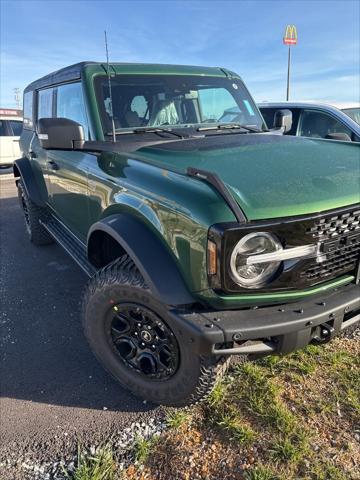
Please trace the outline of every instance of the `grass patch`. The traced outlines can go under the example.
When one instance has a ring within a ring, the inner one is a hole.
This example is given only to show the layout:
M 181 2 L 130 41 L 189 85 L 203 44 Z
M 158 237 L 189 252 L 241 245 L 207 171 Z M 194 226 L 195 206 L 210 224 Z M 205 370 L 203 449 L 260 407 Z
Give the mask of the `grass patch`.
M 301 447 L 294 442 L 288 437 L 277 440 L 273 445 L 271 450 L 270 450 L 272 458 L 276 461 L 285 462 L 294 462 L 298 463 L 302 458 L 304 453 Z
M 192 417 L 192 414 L 187 410 L 182 410 L 177 410 L 171 411 L 167 414 L 166 421 L 166 425 L 170 428 L 172 428 L 176 430 L 180 429 L 183 425 L 187 424 L 191 421 Z
M 231 440 L 241 444 L 252 444 L 256 437 L 256 434 L 252 428 L 248 425 L 232 401 L 232 392 L 229 384 L 225 381 L 218 383 L 215 387 L 207 401 L 207 414 L 208 422 L 212 427 L 216 427 L 225 434 Z
M 67 479 L 76 480 L 115 480 L 116 476 L 116 462 L 115 462 L 112 450 L 109 446 L 107 446 L 100 449 L 94 455 L 90 455 L 82 451 L 80 447 L 78 449 L 77 463 L 74 472 L 64 472 Z
M 225 401 L 226 403 L 229 387 L 229 385 L 223 380 L 216 384 L 214 388 L 209 396 L 207 400 L 207 403 L 214 409 L 216 409 L 224 405 Z
M 135 459 L 138 463 L 142 465 L 145 464 L 148 459 L 151 452 L 157 442 L 158 438 L 154 437 L 150 439 L 146 439 L 140 436 L 136 438 L 134 445 L 134 453 Z
M 246 472 L 245 471 L 244 478 L 246 480 L 281 480 L 281 479 L 278 475 L 274 474 L 272 470 L 265 466 L 259 466 Z
M 310 473 L 314 479 L 319 480 L 349 480 L 349 477 L 337 467 L 333 465 L 320 463 L 314 465 L 311 469 Z
M 256 435 L 252 428 L 245 424 L 239 419 L 239 415 L 232 413 L 226 413 L 221 416 L 217 421 L 218 426 L 229 434 L 231 440 L 238 442 L 242 444 L 251 444 L 255 439 Z
M 237 391 L 236 395 L 241 404 L 247 409 L 250 414 L 257 416 L 259 421 L 265 426 L 270 426 L 283 433 L 291 433 L 296 429 L 297 423 L 296 418 L 280 399 L 281 390 L 278 384 L 272 381 L 264 368 L 258 364 L 252 363 L 247 363 L 237 367 L 237 383 L 242 387 Z

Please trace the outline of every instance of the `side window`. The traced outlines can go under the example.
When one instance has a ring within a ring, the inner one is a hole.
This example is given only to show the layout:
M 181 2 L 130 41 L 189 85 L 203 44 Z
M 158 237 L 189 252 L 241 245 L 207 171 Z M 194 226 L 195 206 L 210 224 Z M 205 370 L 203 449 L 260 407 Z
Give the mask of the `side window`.
M 0 135 L 1 137 L 8 136 L 7 122 L 3 120 L 0 120 Z
M 13 136 L 20 136 L 22 131 L 22 127 L 23 125 L 21 121 L 14 120 L 10 120 L 9 123 L 10 127 L 12 132 L 11 132 Z
M 61 118 L 66 118 L 77 122 L 83 126 L 86 140 L 89 138 L 89 129 L 83 95 L 81 83 L 72 83 L 57 87 L 56 113 L 56 117 Z
M 31 91 L 24 94 L 23 103 L 23 115 L 24 119 L 23 121 L 25 130 L 26 129 L 33 129 L 33 92 Z
M 53 90 L 51 87 L 50 89 L 40 90 L 38 93 L 38 104 L 37 119 L 46 118 L 51 118 L 53 115 Z
M 351 130 L 340 122 L 330 115 L 319 111 L 311 110 L 304 110 L 301 116 L 299 131 L 298 135 L 309 137 L 322 138 L 326 138 L 327 135 L 333 133 L 347 133 L 351 139 L 352 134 Z

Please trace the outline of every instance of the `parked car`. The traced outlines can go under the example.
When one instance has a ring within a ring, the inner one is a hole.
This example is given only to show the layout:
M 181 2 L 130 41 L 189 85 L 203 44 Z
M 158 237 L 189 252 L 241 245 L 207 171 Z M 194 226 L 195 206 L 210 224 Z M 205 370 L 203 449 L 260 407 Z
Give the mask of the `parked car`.
M 271 102 L 267 103 L 259 103 L 258 106 L 269 128 L 273 125 L 274 116 L 277 110 L 284 109 L 289 109 L 292 113 L 292 126 L 286 135 L 292 135 L 308 137 L 347 141 L 360 142 L 360 103 L 348 104 L 331 104 L 308 102 Z
M 22 113 L 20 110 L 12 109 L 0 109 L 0 167 L 8 167 L 12 165 L 14 161 L 20 157 L 19 141 L 22 129 Z
M 23 157 L 15 162 L 14 171 L 29 240 L 38 246 L 57 241 L 91 277 L 82 301 L 82 323 L 90 346 L 101 363 L 120 383 L 137 395 L 157 403 L 180 406 L 200 401 L 211 391 L 217 378 L 224 373 L 231 355 L 285 354 L 313 343 L 326 343 L 341 331 L 360 322 L 360 298 L 359 271 L 360 235 L 359 150 L 356 144 L 297 138 L 264 132 L 264 120 L 238 74 L 219 68 L 162 65 L 110 64 L 85 62 L 62 69 L 30 84 L 24 92 L 24 129 L 20 138 Z M 219 120 L 234 106 L 241 112 L 241 124 Z M 277 115 L 277 127 L 286 129 L 286 111 Z

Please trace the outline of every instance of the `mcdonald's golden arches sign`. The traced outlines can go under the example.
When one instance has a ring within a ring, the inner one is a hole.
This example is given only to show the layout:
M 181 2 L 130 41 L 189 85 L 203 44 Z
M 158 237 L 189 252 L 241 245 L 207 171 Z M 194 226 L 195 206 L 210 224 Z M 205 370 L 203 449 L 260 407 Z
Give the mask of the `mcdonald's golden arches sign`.
M 283 39 L 283 43 L 287 45 L 296 45 L 297 43 L 297 30 L 295 25 L 287 25 L 285 32 L 284 38 Z

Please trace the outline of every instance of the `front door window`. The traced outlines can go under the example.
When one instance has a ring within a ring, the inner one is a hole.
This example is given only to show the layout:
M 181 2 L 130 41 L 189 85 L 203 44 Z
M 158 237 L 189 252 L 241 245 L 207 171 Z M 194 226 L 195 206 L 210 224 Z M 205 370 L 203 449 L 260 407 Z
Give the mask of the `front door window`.
M 56 117 L 61 118 L 66 118 L 74 121 L 82 125 L 84 129 L 85 139 L 89 139 L 89 129 L 83 95 L 81 83 L 72 83 L 59 86 L 57 89 L 56 112 Z
M 351 130 L 332 116 L 323 112 L 315 110 L 304 110 L 301 116 L 301 118 L 298 135 L 308 137 L 323 138 L 327 138 L 328 135 L 334 133 L 345 133 L 351 138 L 352 134 Z

